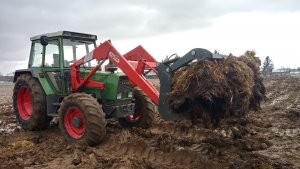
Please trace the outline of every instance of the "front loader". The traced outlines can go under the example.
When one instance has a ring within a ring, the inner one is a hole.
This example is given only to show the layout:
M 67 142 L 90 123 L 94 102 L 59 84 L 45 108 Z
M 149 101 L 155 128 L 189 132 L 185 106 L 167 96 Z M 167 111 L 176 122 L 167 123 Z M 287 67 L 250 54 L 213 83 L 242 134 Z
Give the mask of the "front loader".
M 31 38 L 32 43 L 29 60 L 28 69 L 16 70 L 14 78 L 15 85 L 13 95 L 13 104 L 17 119 L 23 128 L 29 130 L 39 130 L 47 128 L 52 118 L 58 116 L 59 120 L 59 126 L 66 139 L 73 142 L 87 143 L 92 146 L 99 144 L 106 134 L 106 118 L 116 118 L 125 127 L 130 127 L 134 126 L 146 128 L 150 127 L 153 121 L 157 108 L 161 118 L 169 120 L 180 120 L 188 118 L 183 114 L 177 114 L 172 112 L 169 107 L 168 94 L 171 90 L 172 86 L 172 78 L 175 72 L 181 68 L 189 65 L 192 61 L 205 59 L 215 61 L 223 59 L 223 55 L 213 54 L 207 50 L 198 48 L 193 49 L 182 57 L 170 58 L 162 62 L 157 62 L 141 45 L 123 55 L 114 47 L 110 41 L 106 41 L 96 46 L 97 35 L 93 35 L 66 31 L 61 31 L 37 36 Z M 150 81 L 145 77 L 148 72 L 154 72 L 158 77 L 160 81 L 160 91 L 158 91 Z

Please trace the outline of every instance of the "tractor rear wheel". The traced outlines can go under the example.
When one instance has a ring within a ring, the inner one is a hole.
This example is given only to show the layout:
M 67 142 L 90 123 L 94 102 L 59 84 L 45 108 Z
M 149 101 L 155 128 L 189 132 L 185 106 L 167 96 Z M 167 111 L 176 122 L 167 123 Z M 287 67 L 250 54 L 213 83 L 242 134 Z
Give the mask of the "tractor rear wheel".
M 59 126 L 62 132 L 66 139 L 72 142 L 76 142 L 85 144 L 86 143 L 91 146 L 94 146 L 98 144 L 102 141 L 106 134 L 106 124 L 105 115 L 103 111 L 101 106 L 94 97 L 84 93 L 74 93 L 64 98 L 58 111 L 59 115 Z
M 42 87 L 37 79 L 33 77 L 29 74 L 21 74 L 16 80 L 13 92 L 13 105 L 17 120 L 18 120 L 21 125 L 23 129 L 30 130 L 42 130 L 48 127 L 52 117 L 47 116 L 46 100 L 46 96 Z
M 136 87 L 134 89 L 134 96 L 136 109 L 135 107 L 135 113 L 132 115 L 127 117 L 121 118 L 118 119 L 121 125 L 125 127 L 132 127 L 134 126 L 143 128 L 147 128 L 151 127 L 154 121 L 156 112 L 157 112 L 157 109 L 155 105 L 151 100 L 140 88 Z

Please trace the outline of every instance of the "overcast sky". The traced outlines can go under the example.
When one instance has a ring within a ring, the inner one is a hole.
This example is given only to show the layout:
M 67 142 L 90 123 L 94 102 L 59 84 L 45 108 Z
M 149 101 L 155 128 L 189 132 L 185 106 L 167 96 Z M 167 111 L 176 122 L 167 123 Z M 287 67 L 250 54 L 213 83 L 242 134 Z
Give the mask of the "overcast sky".
M 0 71 L 5 74 L 21 68 L 27 68 L 30 45 L 30 37 L 39 34 L 66 30 L 97 34 L 100 41 L 111 39 L 116 48 L 123 54 L 138 45 L 142 45 L 159 61 L 167 55 L 175 53 L 183 55 L 191 49 L 197 47 L 206 48 L 212 51 L 217 50 L 221 53 L 228 54 L 240 55 L 247 50 L 255 50 L 262 60 L 268 55 L 273 61 L 276 68 L 285 67 L 295 68 L 300 66 L 300 0 L 294 0 L 200 0 L 133 0 L 129 1 L 121 0 L 102 1 L 98 0 L 42 0 L 1 0 L 0 5 Z

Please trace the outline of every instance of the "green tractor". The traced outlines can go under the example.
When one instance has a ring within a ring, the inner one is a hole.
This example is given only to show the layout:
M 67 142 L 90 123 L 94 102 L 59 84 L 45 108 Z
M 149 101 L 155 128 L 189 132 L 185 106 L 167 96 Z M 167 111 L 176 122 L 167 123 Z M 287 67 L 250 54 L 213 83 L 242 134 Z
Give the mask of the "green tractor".
M 132 85 L 131 81 L 125 73 L 121 71 L 117 71 L 117 67 L 108 58 L 104 58 L 101 63 L 94 60 L 87 60 L 97 47 L 96 44 L 97 36 L 95 35 L 71 32 L 67 31 L 61 31 L 35 36 L 31 38 L 32 43 L 29 58 L 28 69 L 16 70 L 14 78 L 15 86 L 13 92 L 13 105 L 17 119 L 23 128 L 27 130 L 42 130 L 47 128 L 54 116 L 59 118 L 59 126 L 63 134 L 69 141 L 82 142 L 94 145 L 99 144 L 106 134 L 106 118 L 117 118 L 121 125 L 128 127 L 135 126 L 146 128 L 150 127 L 153 121 L 156 110 L 156 106 L 146 94 L 136 85 Z M 76 67 L 77 69 L 71 70 L 72 65 L 81 60 L 84 55 L 86 62 Z M 74 85 L 77 83 L 81 86 L 74 89 Z
M 174 113 L 170 108 L 168 94 L 172 89 L 172 79 L 176 71 L 188 66 L 195 60 L 208 60 L 215 61 L 222 60 L 224 56 L 217 54 L 213 54 L 206 49 L 196 48 L 193 49 L 181 57 L 169 58 L 162 62 L 157 62 L 141 45 L 135 48 L 123 55 L 115 48 L 109 40 L 102 43 L 98 46 L 96 46 L 97 35 L 93 35 L 66 31 L 57 32 L 35 36 L 31 38 L 32 43 L 29 60 L 28 69 L 20 70 L 16 70 L 14 78 L 15 85 L 13 95 L 13 104 L 17 119 L 23 128 L 29 130 L 41 130 L 47 128 L 52 118 L 58 116 L 60 129 L 66 138 L 70 141 L 87 143 L 90 145 L 95 145 L 101 142 L 105 135 L 106 131 L 106 118 L 117 118 L 121 125 L 128 127 L 134 126 L 146 128 L 150 127 L 153 121 L 158 106 L 160 117 L 167 120 L 179 120 L 191 118 L 185 114 Z M 160 90 L 158 91 L 152 83 L 146 76 L 150 72 L 155 73 L 159 79 Z

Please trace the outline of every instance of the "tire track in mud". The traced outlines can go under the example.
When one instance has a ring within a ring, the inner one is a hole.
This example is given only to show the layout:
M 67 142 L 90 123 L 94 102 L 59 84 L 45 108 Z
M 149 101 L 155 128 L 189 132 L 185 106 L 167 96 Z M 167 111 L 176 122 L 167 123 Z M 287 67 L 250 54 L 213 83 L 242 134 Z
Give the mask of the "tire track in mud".
M 160 120 L 154 126 L 146 130 L 140 128 L 120 129 L 116 132 L 110 133 L 107 140 L 97 149 L 96 154 L 97 156 L 113 154 L 114 157 L 131 157 L 133 156 L 141 160 L 145 160 L 153 164 L 161 164 L 167 168 L 176 164 L 177 168 L 182 168 L 186 167 L 191 168 L 201 168 L 209 166 L 214 166 L 211 168 L 218 168 L 217 166 L 221 165 L 222 161 L 229 160 L 232 156 L 227 156 L 221 151 L 227 150 L 229 145 L 232 152 L 239 153 L 240 151 L 247 152 L 254 150 L 260 150 L 264 140 L 260 141 L 259 138 L 255 138 L 253 142 L 246 137 L 238 140 L 233 140 L 229 133 L 224 133 L 232 130 L 232 128 L 221 128 L 217 130 L 212 130 L 196 127 L 192 127 L 188 124 L 184 122 L 170 122 Z M 217 156 L 221 160 L 215 160 Z M 257 142 L 263 142 L 260 144 Z M 267 147 L 269 145 L 265 143 Z
M 217 133 L 211 130 L 205 129 L 203 128 L 193 127 L 190 120 L 174 121 L 167 121 L 160 118 L 159 114 L 156 114 L 155 119 L 156 117 L 156 121 L 154 126 L 148 129 L 149 130 L 151 134 L 156 135 L 168 134 L 178 140 L 182 140 L 188 141 L 192 143 L 200 143 L 207 138 L 213 137 L 217 137 Z
M 95 151 L 96 156 L 102 156 L 105 154 L 112 154 L 115 156 L 124 158 L 126 156 L 130 157 L 134 157 L 148 161 L 154 164 L 160 164 L 168 166 L 168 165 L 172 166 L 175 162 L 177 167 L 194 167 L 198 166 L 197 168 L 201 166 L 211 166 L 211 168 L 216 168 L 217 165 L 213 162 L 202 156 L 198 153 L 189 149 L 174 149 L 167 152 L 160 151 L 156 148 L 150 145 L 145 142 L 140 142 L 138 143 L 134 142 L 120 143 L 113 141 L 109 140 L 102 145 L 99 149 Z M 119 166 L 114 167 L 118 168 Z
M 203 129 L 186 127 L 187 126 L 177 126 L 173 124 L 163 124 L 156 126 L 153 128 L 149 129 L 152 134 L 160 135 L 163 134 L 168 134 L 175 138 L 175 139 L 189 141 L 187 142 L 194 143 L 200 143 L 204 140 L 209 137 L 215 136 L 216 134 L 211 131 Z
M 141 160 L 145 160 L 153 164 L 161 164 L 167 166 L 174 166 L 174 162 L 178 168 L 191 167 L 204 168 L 208 166 L 213 166 L 210 168 L 216 168 L 217 164 L 202 155 L 210 152 L 206 147 L 207 145 L 202 146 L 202 140 L 212 133 L 202 129 L 190 128 L 184 125 L 176 125 L 172 122 L 166 122 L 159 121 L 155 126 L 149 129 L 134 128 L 128 129 L 121 129 L 117 133 L 109 134 L 107 138 L 95 152 L 95 156 L 101 157 L 105 154 L 109 155 L 113 154 L 114 157 L 136 157 Z

